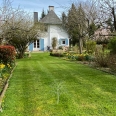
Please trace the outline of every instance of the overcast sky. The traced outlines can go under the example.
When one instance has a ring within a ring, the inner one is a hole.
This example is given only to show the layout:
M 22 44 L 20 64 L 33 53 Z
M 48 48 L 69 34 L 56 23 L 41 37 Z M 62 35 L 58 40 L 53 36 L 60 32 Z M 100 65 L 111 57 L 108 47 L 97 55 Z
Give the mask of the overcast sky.
M 80 1 L 78 0 L 9 0 L 13 2 L 12 3 L 13 8 L 15 7 L 16 9 L 19 5 L 20 7 L 20 8 L 24 10 L 32 13 L 34 12 L 38 12 L 39 18 L 43 9 L 44 9 L 44 12 L 45 10 L 47 14 L 48 6 L 53 6 L 55 7 L 55 11 L 58 16 L 60 17 L 62 12 L 64 12 L 62 11 L 66 12 L 73 2 Z M 3 0 L 0 0 L 0 5 L 2 1 Z

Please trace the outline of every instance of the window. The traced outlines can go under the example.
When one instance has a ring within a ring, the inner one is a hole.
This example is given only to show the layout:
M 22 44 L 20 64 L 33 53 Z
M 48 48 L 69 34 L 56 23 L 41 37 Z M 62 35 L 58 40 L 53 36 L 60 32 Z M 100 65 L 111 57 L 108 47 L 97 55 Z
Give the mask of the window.
M 64 39 L 63 41 L 62 39 L 62 44 L 66 44 Z
M 40 47 L 39 44 L 40 46 L 39 40 L 35 40 L 34 43 L 34 48 L 39 48 Z

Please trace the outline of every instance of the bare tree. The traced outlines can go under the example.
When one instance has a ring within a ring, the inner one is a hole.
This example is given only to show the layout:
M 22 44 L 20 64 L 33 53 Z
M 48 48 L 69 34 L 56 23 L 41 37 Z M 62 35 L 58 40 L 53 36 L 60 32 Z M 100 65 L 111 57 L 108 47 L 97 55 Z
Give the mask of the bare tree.
M 5 23 L 4 24 L 3 28 L 2 26 L 3 33 L 5 36 L 5 38 L 9 45 L 10 44 L 12 45 L 16 48 L 17 52 L 19 58 L 22 58 L 27 47 L 37 39 L 37 37 L 40 37 L 43 27 L 43 25 L 39 23 L 35 23 L 34 25 L 32 18 L 31 20 L 30 15 L 23 11 L 18 11 L 17 14 L 14 14 L 16 15 Z
M 3 38 L 0 40 L 4 39 L 7 43 L 12 45 L 16 48 L 17 52 L 19 58 L 22 58 L 26 49 L 28 46 L 29 45 L 37 39 L 37 36 L 38 38 L 43 30 L 44 32 L 44 26 L 41 24 L 37 22 L 38 23 L 34 23 L 32 18 L 29 13 L 28 13 L 24 11 L 19 9 L 20 8 L 16 9 L 13 9 L 11 5 L 9 0 L 4 0 L 4 2 L 2 3 L 4 3 L 2 8 L 1 9 L 1 23 L 2 21 L 0 29 L 1 38 Z
M 3 30 L 2 29 L 4 25 L 5 24 L 10 20 L 12 19 L 19 9 L 20 8 L 14 9 L 13 10 L 12 5 L 10 1 L 10 0 L 3 0 L 3 1 L 0 6 L 0 45 L 5 37 L 4 33 L 3 35 Z
M 88 32 L 87 32 L 90 38 L 92 36 L 97 28 L 98 17 L 99 15 L 97 5 L 97 0 L 92 1 L 94 0 L 87 0 L 87 1 L 83 3 L 83 8 L 85 13 L 88 26 Z
M 111 18 L 112 20 L 112 21 L 114 27 L 114 31 L 116 31 L 116 1 L 114 0 L 98 0 L 98 5 L 100 9 L 100 11 L 101 19 L 103 23 L 101 24 L 104 24 L 107 20 Z

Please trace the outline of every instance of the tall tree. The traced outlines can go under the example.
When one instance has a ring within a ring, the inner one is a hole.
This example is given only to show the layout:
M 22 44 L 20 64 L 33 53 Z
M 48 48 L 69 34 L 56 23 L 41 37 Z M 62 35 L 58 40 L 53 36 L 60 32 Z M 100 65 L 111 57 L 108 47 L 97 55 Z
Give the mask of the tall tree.
M 86 0 L 88 1 L 84 2 L 83 7 L 83 9 L 85 13 L 88 26 L 88 35 L 90 39 L 91 37 L 94 33 L 98 27 L 97 24 L 98 18 L 97 18 L 99 13 L 98 12 L 97 5 L 97 1 L 96 0 L 92 1 L 94 0 Z
M 67 31 L 69 34 L 71 40 L 71 44 L 74 45 L 78 43 L 78 39 L 77 32 L 78 30 L 77 25 L 77 21 L 76 23 L 77 19 L 77 10 L 74 4 L 72 4 L 71 8 L 69 10 L 67 18 L 66 27 Z M 64 22 L 64 24 L 65 24 L 65 23 Z
M 13 19 L 14 14 L 16 14 L 18 10 L 19 9 L 16 10 L 12 8 L 10 0 L 3 0 L 1 4 L 0 5 L 0 43 L 1 45 L 5 37 L 5 34 L 4 36 L 2 28 L 6 22 L 8 22 L 12 17 Z
M 62 23 L 65 28 L 67 21 L 67 17 L 64 11 L 62 14 Z
M 114 0 L 98 0 L 99 5 L 100 9 L 100 13 L 102 20 L 102 21 L 104 24 L 107 20 L 111 18 L 113 23 L 114 31 L 116 31 L 116 1 Z
M 32 20 L 28 17 L 30 17 L 30 15 L 23 11 L 19 11 L 13 18 L 5 23 L 2 29 L 5 36 L 7 42 L 12 45 L 16 48 L 18 57 L 21 58 L 23 57 L 25 51 L 30 44 L 34 42 L 35 39 L 36 41 L 37 37 L 39 37 L 41 35 L 41 31 L 43 27 L 42 25 L 38 23 L 34 24 Z
M 17 52 L 19 58 L 22 58 L 26 49 L 28 46 L 29 45 L 40 36 L 42 31 L 44 27 L 42 24 L 38 23 L 34 24 L 31 15 L 30 17 L 30 13 L 28 13 L 22 10 L 18 9 L 13 9 L 11 5 L 9 0 L 4 0 L 3 5 L 3 7 L 1 7 L 0 14 L 1 18 L 0 16 L 0 35 L 2 39 L 1 40 L 4 38 L 7 43 L 12 45 L 16 48 Z
M 41 19 L 45 17 L 46 15 L 45 10 L 44 12 L 44 8 L 41 14 Z
M 72 40 L 72 42 L 77 42 L 75 43 L 79 42 L 79 48 L 80 54 L 82 53 L 83 41 L 83 39 L 87 33 L 87 29 L 88 27 L 85 13 L 82 7 L 82 6 L 81 2 L 76 8 L 74 4 L 73 3 L 70 10 L 69 11 L 67 19 L 67 25 L 66 25 L 68 33 L 69 33 L 70 37 Z

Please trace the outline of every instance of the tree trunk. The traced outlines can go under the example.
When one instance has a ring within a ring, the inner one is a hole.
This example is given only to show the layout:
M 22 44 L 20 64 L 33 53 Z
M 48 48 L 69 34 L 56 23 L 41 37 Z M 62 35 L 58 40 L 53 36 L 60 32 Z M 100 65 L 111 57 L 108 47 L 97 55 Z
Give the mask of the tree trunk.
M 112 8 L 112 13 L 114 21 L 114 28 L 116 32 L 116 21 L 115 10 L 116 9 Z
M 79 38 L 79 53 L 82 54 L 82 52 L 83 42 L 81 38 Z

